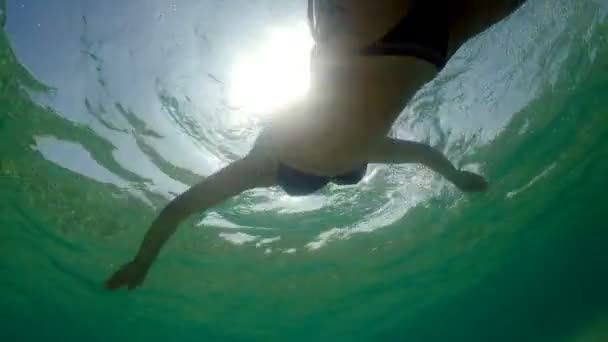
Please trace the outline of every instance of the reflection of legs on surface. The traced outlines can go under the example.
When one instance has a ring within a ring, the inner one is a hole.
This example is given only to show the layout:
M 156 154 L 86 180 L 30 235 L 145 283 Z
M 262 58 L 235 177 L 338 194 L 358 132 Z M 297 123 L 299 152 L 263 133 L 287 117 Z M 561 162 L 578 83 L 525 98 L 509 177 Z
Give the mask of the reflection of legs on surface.
M 459 49 L 461 45 L 471 38 L 479 34 L 508 16 L 526 2 L 526 0 L 457 0 L 446 2 L 451 4 L 449 9 L 451 18 L 449 24 L 450 30 L 449 55 L 451 55 Z

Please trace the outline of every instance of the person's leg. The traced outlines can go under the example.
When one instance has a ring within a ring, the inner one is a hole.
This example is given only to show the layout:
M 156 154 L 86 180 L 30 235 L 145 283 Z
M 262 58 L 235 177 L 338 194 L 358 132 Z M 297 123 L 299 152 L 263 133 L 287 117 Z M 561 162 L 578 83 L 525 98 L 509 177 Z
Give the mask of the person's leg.
M 442 152 L 428 145 L 412 141 L 402 140 L 390 138 L 386 138 L 384 141 L 375 146 L 375 148 L 369 151 L 368 159 L 370 163 L 394 164 L 411 163 L 419 163 L 429 168 L 435 172 L 441 175 L 454 184 L 463 191 L 470 192 L 479 192 L 486 191 L 488 187 L 487 181 L 481 176 L 474 173 L 463 170 L 458 170 Z
M 450 35 L 448 53 L 451 57 L 467 40 L 479 34 L 508 16 L 520 7 L 527 0 L 457 0 L 455 1 L 449 1 L 450 5 L 449 11 L 450 15 L 449 26 Z

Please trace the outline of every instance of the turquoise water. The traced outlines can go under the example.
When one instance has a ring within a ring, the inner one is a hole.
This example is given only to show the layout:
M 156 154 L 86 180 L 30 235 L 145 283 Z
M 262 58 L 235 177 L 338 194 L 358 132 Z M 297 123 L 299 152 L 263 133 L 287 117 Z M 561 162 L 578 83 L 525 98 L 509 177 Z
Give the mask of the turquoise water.
M 246 152 L 263 123 L 263 104 L 233 94 L 235 66 L 256 58 L 256 46 L 267 44 L 269 27 L 298 35 L 305 30 L 304 4 L 267 1 L 208 1 L 52 2 L 9 0 L 1 3 L 0 74 L 0 334 L 2 341 L 135 341 L 301 341 L 608 341 L 608 210 L 603 195 L 608 189 L 608 4 L 604 1 L 532 0 L 504 22 L 465 46 L 436 80 L 423 89 L 401 115 L 393 134 L 439 145 L 458 165 L 484 173 L 492 183 L 490 193 L 466 197 L 426 170 L 413 166 L 375 166 L 360 186 L 330 189 L 303 199 L 290 199 L 277 189 L 250 191 L 186 222 L 164 251 L 143 287 L 132 293 L 103 291 L 102 280 L 131 255 L 156 210 L 184 188 Z M 276 90 L 255 78 L 256 100 Z M 309 43 L 305 40 L 289 50 L 305 51 Z

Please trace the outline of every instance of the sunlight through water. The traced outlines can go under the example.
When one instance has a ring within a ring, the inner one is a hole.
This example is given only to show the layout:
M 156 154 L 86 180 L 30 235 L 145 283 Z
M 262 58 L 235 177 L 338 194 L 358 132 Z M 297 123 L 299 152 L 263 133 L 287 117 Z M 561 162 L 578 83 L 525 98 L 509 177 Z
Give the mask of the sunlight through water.
M 232 70 L 228 95 L 229 105 L 240 109 L 247 113 L 262 114 L 269 112 L 304 95 L 308 91 L 310 76 L 309 71 L 310 51 L 314 43 L 309 31 L 305 24 L 289 28 L 274 28 L 267 33 L 266 38 L 255 48 L 246 52 L 238 58 Z

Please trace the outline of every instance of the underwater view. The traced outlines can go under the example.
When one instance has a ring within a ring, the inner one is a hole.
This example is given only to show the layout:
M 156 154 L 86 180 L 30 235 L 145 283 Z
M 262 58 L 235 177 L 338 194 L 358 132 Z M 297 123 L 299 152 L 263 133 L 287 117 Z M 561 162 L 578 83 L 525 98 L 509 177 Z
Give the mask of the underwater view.
M 171 198 L 249 152 L 272 111 L 305 94 L 310 83 L 310 54 L 314 42 L 307 24 L 307 1 L 241 0 L 0 0 L 0 341 L 394 341 L 608 341 L 608 200 L 601 196 L 608 193 L 608 0 L 529 0 L 511 16 L 463 45 L 437 77 L 415 95 L 393 126 L 391 136 L 423 142 L 442 150 L 457 167 L 481 173 L 489 180 L 488 192 L 468 195 L 428 169 L 416 164 L 389 165 L 371 164 L 359 185 L 332 185 L 310 196 L 291 197 L 278 187 L 252 189 L 187 219 L 167 244 L 140 289 L 107 291 L 103 281 L 133 255 L 151 222 Z

